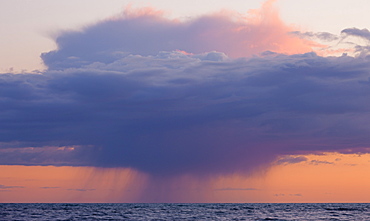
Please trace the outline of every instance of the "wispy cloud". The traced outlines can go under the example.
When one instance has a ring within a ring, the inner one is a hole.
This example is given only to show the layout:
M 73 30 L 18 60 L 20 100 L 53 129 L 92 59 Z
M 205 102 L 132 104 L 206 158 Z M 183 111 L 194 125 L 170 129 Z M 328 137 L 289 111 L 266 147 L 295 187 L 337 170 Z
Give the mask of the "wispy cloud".
M 278 193 L 280 194 L 275 194 L 272 196 L 279 197 L 302 197 L 302 194 L 286 194 Z
M 340 40 L 340 36 L 327 32 L 310 32 L 292 31 L 294 32 L 290 32 L 290 34 L 297 36 L 301 38 L 313 40 L 318 40 L 330 42 L 336 41 Z
M 42 189 L 59 189 L 61 187 L 39 187 Z
M 0 189 L 12 189 L 25 188 L 24 186 L 14 186 L 0 185 Z
M 370 41 L 370 31 L 367 29 L 350 28 L 348 28 L 341 31 L 341 34 L 347 37 L 347 36 L 351 36 L 358 37 L 364 39 L 368 41 Z
M 257 191 L 260 189 L 252 188 L 222 188 L 218 189 L 213 189 L 216 191 Z
M 334 162 L 325 161 L 315 160 L 311 160 L 310 163 L 311 164 L 315 165 L 324 164 L 334 164 Z
M 289 194 L 289 196 L 300 197 L 303 195 L 301 194 Z
M 280 165 L 281 164 L 285 165 L 288 164 L 294 164 L 307 161 L 308 159 L 306 157 L 300 156 L 294 157 L 296 156 L 287 156 L 285 157 L 284 157 L 276 161 L 276 163 Z
M 79 189 L 67 189 L 68 191 L 72 191 L 85 192 L 90 191 L 94 191 L 97 189 L 83 189 L 77 188 Z

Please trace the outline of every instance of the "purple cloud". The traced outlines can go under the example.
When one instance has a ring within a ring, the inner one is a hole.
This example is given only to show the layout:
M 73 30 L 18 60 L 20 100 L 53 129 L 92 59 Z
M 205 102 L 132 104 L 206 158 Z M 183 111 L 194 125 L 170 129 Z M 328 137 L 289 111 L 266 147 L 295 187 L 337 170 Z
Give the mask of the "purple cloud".
M 339 40 L 339 36 L 333 34 L 328 32 L 316 32 L 318 33 L 312 32 L 306 32 L 294 31 L 289 34 L 291 34 L 297 36 L 301 38 L 308 39 L 317 39 L 328 42 L 334 41 L 338 41 Z M 343 32 L 344 31 L 345 32 L 343 29 L 342 34 Z
M 262 165 L 267 165 L 279 155 L 321 151 L 337 151 L 349 148 L 355 149 L 369 146 L 369 106 L 368 102 L 370 89 L 368 68 L 369 64 L 366 60 L 349 57 L 320 57 L 312 53 L 291 56 L 276 54 L 248 59 L 217 59 L 213 62 L 206 59 L 211 54 L 215 57 L 225 58 L 224 54 L 212 52 L 207 54 L 185 55 L 179 52 L 161 53 L 156 56 L 128 56 L 108 64 L 94 64 L 80 68 L 46 72 L 42 74 L 0 74 L 1 94 L 0 136 L 2 151 L 1 164 L 48 165 L 82 165 L 104 167 L 131 167 L 154 175 L 199 174 L 246 172 Z M 64 150 L 58 147 L 71 147 Z
M 199 54 L 214 51 L 220 51 L 233 58 L 249 56 L 268 50 L 283 53 L 297 53 L 308 52 L 312 50 L 308 40 L 303 40 L 296 36 L 288 34 L 294 29 L 281 20 L 277 11 L 270 1 L 263 4 L 261 8 L 246 16 L 231 12 L 220 12 L 183 21 L 176 19 L 172 20 L 165 17 L 159 12 L 149 8 L 136 11 L 131 9 L 114 19 L 102 21 L 94 25 L 89 26 L 80 31 L 74 31 L 64 32 L 55 38 L 58 49 L 40 55 L 49 69 L 60 69 L 81 67 L 96 62 L 107 64 L 130 55 L 155 56 L 162 51 L 173 51 L 178 50 L 190 53 Z
M 69 191 L 75 191 L 82 192 L 91 191 L 95 191 L 95 189 L 66 189 Z
M 314 165 L 325 164 L 334 164 L 334 162 L 324 161 L 315 160 L 311 160 L 310 163 Z
M 309 160 L 305 157 L 301 156 L 296 157 L 292 156 L 289 156 L 285 157 L 281 159 L 280 159 L 275 163 L 280 164 L 285 164 L 283 165 L 289 164 L 293 164 L 303 162 Z
M 303 195 L 301 194 L 289 194 L 289 196 L 301 197 Z
M 59 189 L 61 187 L 40 187 L 38 188 L 45 189 Z
M 370 39 L 370 31 L 367 29 L 350 28 L 349 28 L 342 30 L 341 33 L 342 34 L 346 36 L 350 36 L 359 37 L 369 41 Z
M 24 188 L 23 186 L 14 186 L 0 185 L 0 189 L 11 189 Z
M 252 188 L 223 188 L 219 189 L 214 189 L 217 191 L 257 191 L 260 189 Z
M 58 50 L 41 55 L 49 69 L 42 73 L 0 74 L 0 165 L 59 165 L 132 168 L 156 176 L 171 176 L 188 174 L 200 176 L 218 174 L 245 173 L 268 165 L 280 156 L 324 151 L 349 152 L 358 151 L 367 152 L 370 145 L 370 103 L 370 63 L 367 57 L 321 57 L 313 53 L 286 55 L 270 51 L 247 58 L 233 58 L 228 56 L 229 41 L 238 36 L 237 46 L 244 35 L 250 35 L 250 43 L 265 33 L 264 39 L 275 39 L 276 35 L 272 34 L 276 29 L 286 31 L 281 24 L 269 26 L 241 23 L 254 31 L 233 35 L 229 33 L 241 24 L 224 17 L 203 17 L 187 23 L 178 23 L 154 16 L 144 16 L 119 20 L 107 21 L 88 27 L 81 32 L 64 32 L 57 38 Z M 200 38 L 205 31 L 220 30 L 219 25 L 226 27 L 226 32 L 211 38 Z M 292 163 L 308 160 L 303 158 L 294 157 L 281 163 Z M 323 34 L 322 38 L 331 37 Z

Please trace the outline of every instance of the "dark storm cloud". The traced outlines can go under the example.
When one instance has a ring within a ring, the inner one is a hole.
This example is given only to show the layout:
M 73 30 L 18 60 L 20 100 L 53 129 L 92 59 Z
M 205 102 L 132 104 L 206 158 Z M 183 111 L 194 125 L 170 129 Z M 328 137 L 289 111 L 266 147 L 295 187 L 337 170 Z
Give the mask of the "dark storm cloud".
M 291 56 L 271 53 L 248 59 L 229 59 L 224 54 L 215 52 L 193 55 L 176 52 L 160 52 L 157 56 L 146 56 L 130 55 L 108 64 L 96 63 L 79 68 L 51 71 L 40 74 L 0 74 L 0 118 L 1 164 L 43 165 L 82 165 L 102 167 L 129 167 L 155 175 L 196 174 L 206 174 L 246 172 L 271 162 L 279 155 L 305 152 L 338 151 L 350 148 L 352 153 L 357 147 L 364 151 L 369 147 L 370 104 L 369 61 L 364 58 L 355 58 L 346 56 L 325 58 L 312 53 Z
M 370 133 L 370 63 L 367 56 L 320 57 L 313 53 L 285 55 L 271 51 L 290 52 L 307 51 L 307 41 L 287 34 L 291 29 L 280 20 L 276 11 L 270 9 L 272 1 L 263 5 L 256 19 L 248 19 L 220 14 L 202 17 L 186 22 L 166 19 L 153 13 L 106 21 L 87 27 L 80 32 L 63 32 L 56 40 L 59 49 L 41 55 L 48 69 L 42 73 L 0 74 L 0 165 L 58 165 L 133 168 L 153 175 L 168 176 L 189 174 L 200 175 L 243 173 L 268 165 L 282 155 L 327 151 L 334 151 L 343 153 L 364 152 L 369 151 Z M 328 32 L 314 35 L 322 39 L 334 39 Z M 281 163 L 301 162 L 306 159 L 293 157 Z M 365 30 L 359 34 L 348 30 L 346 34 L 366 36 Z M 270 50 L 256 57 L 252 55 L 266 50 Z M 250 58 L 234 58 L 249 54 Z

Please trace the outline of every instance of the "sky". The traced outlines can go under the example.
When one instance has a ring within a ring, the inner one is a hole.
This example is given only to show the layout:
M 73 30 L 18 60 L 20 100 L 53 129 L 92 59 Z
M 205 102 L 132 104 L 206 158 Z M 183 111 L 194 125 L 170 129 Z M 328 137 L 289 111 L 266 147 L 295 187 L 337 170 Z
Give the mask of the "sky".
M 176 1 L 159 0 L 155 1 L 69 1 L 0 1 L 0 30 L 4 33 L 0 38 L 0 168 L 0 202 L 368 202 L 369 196 L 367 172 L 370 165 L 370 123 L 369 50 L 370 32 L 366 29 L 369 15 L 365 11 L 368 2 L 356 0 L 349 5 L 344 1 L 310 1 L 300 2 L 293 0 L 239 1 Z

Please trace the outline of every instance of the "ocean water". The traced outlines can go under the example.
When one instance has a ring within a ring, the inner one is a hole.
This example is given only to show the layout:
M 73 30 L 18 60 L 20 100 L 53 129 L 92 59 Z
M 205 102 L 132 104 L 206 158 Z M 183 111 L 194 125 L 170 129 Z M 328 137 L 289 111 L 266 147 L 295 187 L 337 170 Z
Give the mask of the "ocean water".
M 370 204 L 42 204 L 6 204 L 0 204 L 0 220 L 23 220 L 27 221 L 32 220 L 158 220 L 259 220 L 370 220 Z

